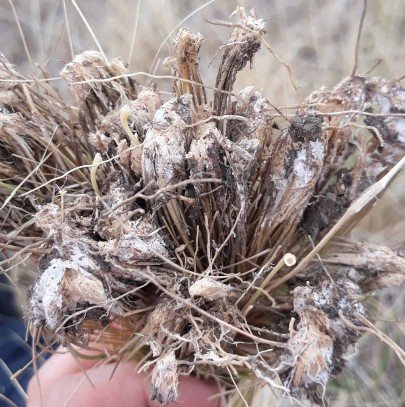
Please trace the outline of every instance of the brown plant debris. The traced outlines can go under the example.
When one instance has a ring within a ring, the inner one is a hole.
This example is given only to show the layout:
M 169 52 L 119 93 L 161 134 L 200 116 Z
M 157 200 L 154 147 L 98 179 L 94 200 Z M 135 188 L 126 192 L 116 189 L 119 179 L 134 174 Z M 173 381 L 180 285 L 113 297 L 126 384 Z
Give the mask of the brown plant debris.
M 337 309 L 354 324 L 358 324 L 358 316 L 364 316 L 365 310 L 361 302 L 361 290 L 356 284 L 347 279 L 334 282 L 323 281 L 320 285 L 315 287 L 308 286 L 299 286 L 293 290 L 294 298 L 293 303 L 294 311 L 300 316 L 296 331 L 292 328 L 288 343 L 294 367 L 291 373 L 291 386 L 296 392 L 303 393 L 314 384 L 320 384 L 325 387 L 331 374 L 335 374 L 341 370 L 344 364 L 343 353 L 349 345 L 355 343 L 359 336 L 358 331 L 346 327 L 339 314 Z
M 177 399 L 179 374 L 220 377 L 222 388 L 233 388 L 240 372 L 289 394 L 322 399 L 328 379 L 343 368 L 346 348 L 356 342 L 367 318 L 361 297 L 368 291 L 404 283 L 405 263 L 401 253 L 381 246 L 335 239 L 322 256 L 324 261 L 302 263 L 312 248 L 328 233 L 356 200 L 358 209 L 363 192 L 403 162 L 405 139 L 405 90 L 396 82 L 362 76 L 348 77 L 332 89 L 311 93 L 295 114 L 283 116 L 254 85 L 232 94 L 237 73 L 253 60 L 265 32 L 264 21 L 238 7 L 232 35 L 223 47 L 213 100 L 208 103 L 198 65 L 198 55 L 205 38 L 181 28 L 173 43 L 173 55 L 165 61 L 174 74 L 174 98 L 166 99 L 154 85 L 140 91 L 120 58 L 109 61 L 95 51 L 84 52 L 61 71 L 76 101 L 76 108 L 68 106 L 48 82 L 26 81 L 2 55 L 0 59 L 0 182 L 2 231 L 0 241 L 5 259 L 0 263 L 8 268 L 30 257 L 39 269 L 30 296 L 29 321 L 31 330 L 55 335 L 60 341 L 86 347 L 102 341 L 110 357 L 143 360 L 143 368 L 151 374 L 152 397 L 164 405 Z M 287 271 L 298 261 L 299 272 Z
M 341 273 L 348 273 L 350 279 L 354 281 L 361 287 L 363 292 L 372 291 L 388 287 L 403 285 L 405 282 L 405 259 L 401 250 L 392 250 L 388 247 L 362 242 L 352 242 L 349 240 L 341 239 L 334 242 L 330 249 L 334 248 L 335 250 L 330 250 L 324 259 L 325 264 L 332 264 L 338 266 Z

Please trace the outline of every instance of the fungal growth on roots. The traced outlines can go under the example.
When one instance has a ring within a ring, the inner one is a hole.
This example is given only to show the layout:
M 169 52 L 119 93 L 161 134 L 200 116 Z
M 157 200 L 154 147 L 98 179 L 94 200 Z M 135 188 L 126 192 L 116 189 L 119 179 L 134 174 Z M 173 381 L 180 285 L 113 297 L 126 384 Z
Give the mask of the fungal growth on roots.
M 134 81 L 120 58 L 109 61 L 96 51 L 85 52 L 66 65 L 61 74 L 74 96 L 75 108 L 65 104 L 54 88 L 46 82 L 25 82 L 3 55 L 0 61 L 0 151 L 2 244 L 9 267 L 29 257 L 38 274 L 29 294 L 29 327 L 34 336 L 56 337 L 62 344 L 90 348 L 101 342 L 106 361 L 137 360 L 151 377 L 151 397 L 164 405 L 178 398 L 178 375 L 189 374 L 214 378 L 223 390 L 235 390 L 235 384 L 265 385 L 285 395 L 322 400 L 328 380 L 344 368 L 344 355 L 368 324 L 362 300 L 367 291 L 405 283 L 405 262 L 402 252 L 342 238 L 403 165 L 405 145 L 405 91 L 398 82 L 353 74 L 331 89 L 311 93 L 293 114 L 284 114 L 270 103 L 258 88 L 250 86 L 234 94 L 236 77 L 260 49 L 265 31 L 264 21 L 238 7 L 232 34 L 223 48 L 212 100 L 208 101 L 197 58 L 205 38 L 181 28 L 173 43 L 173 54 L 164 62 L 173 75 L 173 98 L 161 95 L 157 86 L 144 87 Z M 237 392 L 227 391 L 223 396 L 224 406 Z

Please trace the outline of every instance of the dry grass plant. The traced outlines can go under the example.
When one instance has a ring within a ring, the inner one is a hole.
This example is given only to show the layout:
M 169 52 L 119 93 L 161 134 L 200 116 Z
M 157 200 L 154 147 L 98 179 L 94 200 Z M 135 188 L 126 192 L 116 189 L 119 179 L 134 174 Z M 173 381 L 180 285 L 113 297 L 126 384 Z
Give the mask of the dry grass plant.
M 367 318 L 364 297 L 374 290 L 404 284 L 403 249 L 348 239 L 348 234 L 404 166 L 405 91 L 399 78 L 386 79 L 357 74 L 358 52 L 352 73 L 331 89 L 322 88 L 303 99 L 290 68 L 274 51 L 264 37 L 267 24 L 253 12 L 238 6 L 231 22 L 210 21 L 233 30 L 227 42 L 220 49 L 221 57 L 215 82 L 208 86 L 202 79 L 197 61 L 206 38 L 181 27 L 176 34 L 170 56 L 162 63 L 170 72 L 163 76 L 144 72 L 131 73 L 120 58 L 109 60 L 101 50 L 81 52 L 60 72 L 74 97 L 74 104 L 66 103 L 43 68 L 41 79 L 21 76 L 2 54 L 0 62 L 0 195 L 2 228 L 0 245 L 6 256 L 0 263 L 5 272 L 28 259 L 38 271 L 30 296 L 29 328 L 36 341 L 42 334 L 50 342 L 55 338 L 73 351 L 72 345 L 84 348 L 103 345 L 100 355 L 106 363 L 130 358 L 138 361 L 138 368 L 150 372 L 153 398 L 164 404 L 177 399 L 178 375 L 185 374 L 214 378 L 220 386 L 223 405 L 260 405 L 264 391 L 326 405 L 326 385 L 344 366 L 344 355 L 364 332 L 371 332 L 393 349 L 401 362 L 405 363 L 405 352 Z M 287 73 L 286 80 L 298 101 L 292 108 L 275 106 L 253 85 L 234 92 L 236 77 L 263 47 Z M 173 84 L 173 98 L 168 98 L 153 81 L 165 79 Z

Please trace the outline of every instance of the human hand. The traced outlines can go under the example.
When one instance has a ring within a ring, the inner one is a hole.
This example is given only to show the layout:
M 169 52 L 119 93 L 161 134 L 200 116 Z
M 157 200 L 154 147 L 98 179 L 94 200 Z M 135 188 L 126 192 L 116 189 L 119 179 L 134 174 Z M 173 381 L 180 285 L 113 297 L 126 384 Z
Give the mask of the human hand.
M 150 388 L 150 382 L 146 375 L 136 373 L 134 364 L 129 362 L 121 362 L 116 369 L 115 363 L 96 366 L 97 361 L 84 359 L 80 359 L 80 365 L 70 352 L 53 354 L 38 371 L 38 375 L 41 387 L 41 391 L 38 386 L 38 381 L 34 375 L 28 386 L 28 400 L 27 407 L 41 407 L 41 392 L 42 390 L 42 407 L 105 407 L 157 407 L 161 404 L 149 400 Z M 207 400 L 219 391 L 214 385 L 189 377 L 181 377 L 180 379 L 178 403 L 172 403 L 167 406 L 186 407 L 190 406 L 197 407 L 219 407 L 219 399 Z M 94 386 L 89 381 L 82 369 L 84 369 Z

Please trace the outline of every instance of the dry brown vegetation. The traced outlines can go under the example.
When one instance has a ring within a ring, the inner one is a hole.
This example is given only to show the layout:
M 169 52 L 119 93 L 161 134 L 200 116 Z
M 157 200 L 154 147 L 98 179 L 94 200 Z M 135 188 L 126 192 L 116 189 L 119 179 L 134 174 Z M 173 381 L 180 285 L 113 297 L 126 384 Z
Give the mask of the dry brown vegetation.
M 131 74 L 121 59 L 108 60 L 102 52 L 86 51 L 67 64 L 61 73 L 74 98 L 74 105 L 66 103 L 49 81 L 25 79 L 2 55 L 0 63 L 0 104 L 1 244 L 8 256 L 1 264 L 6 268 L 29 256 L 38 271 L 30 296 L 29 325 L 35 339 L 41 335 L 86 348 L 99 341 L 109 349 L 106 362 L 130 357 L 151 373 L 152 397 L 164 404 L 176 399 L 178 374 L 212 377 L 221 385 L 224 405 L 241 403 L 239 391 L 248 399 L 250 389 L 266 385 L 280 393 L 325 404 L 326 382 L 344 368 L 344 355 L 364 331 L 372 331 L 393 348 L 404 363 L 405 353 L 369 321 L 363 299 L 369 291 L 404 284 L 404 260 L 400 245 L 395 249 L 344 238 L 404 165 L 405 92 L 399 79 L 359 75 L 356 70 L 331 89 L 320 89 L 303 99 L 287 64 L 275 56 L 287 72 L 299 103 L 288 110 L 272 105 L 261 90 L 251 85 L 235 93 L 236 77 L 262 47 L 275 54 L 264 37 L 267 24 L 253 13 L 238 7 L 234 21 L 226 24 L 233 32 L 221 49 L 222 57 L 214 84 L 202 83 L 197 58 L 206 38 L 182 28 L 176 34 L 171 55 L 163 63 L 171 72 L 165 76 L 173 82 L 173 98 L 165 98 L 156 84 L 143 85 L 147 74 Z

